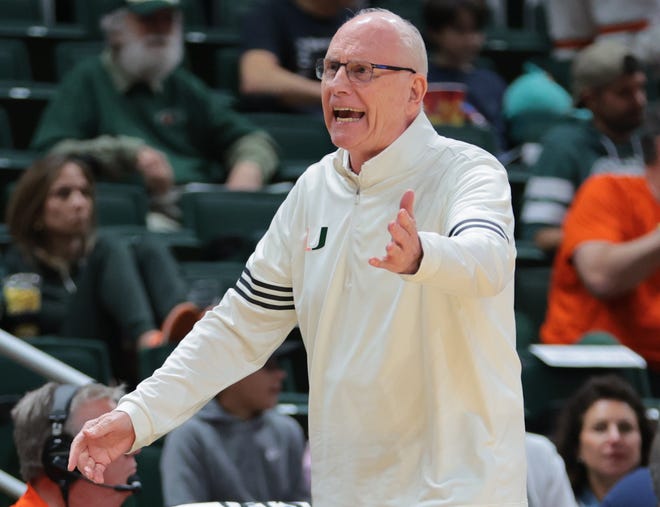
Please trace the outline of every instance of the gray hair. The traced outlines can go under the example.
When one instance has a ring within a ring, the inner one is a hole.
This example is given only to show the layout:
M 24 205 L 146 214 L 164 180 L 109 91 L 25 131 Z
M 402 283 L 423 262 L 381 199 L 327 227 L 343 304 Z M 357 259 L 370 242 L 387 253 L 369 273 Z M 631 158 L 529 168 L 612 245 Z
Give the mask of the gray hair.
M 415 70 L 420 74 L 426 76 L 428 72 L 428 57 L 425 42 L 419 30 L 412 22 L 385 8 L 372 7 L 358 10 L 353 18 L 364 14 L 375 13 L 379 13 L 395 19 L 401 23 L 398 28 L 401 37 L 401 41 L 404 46 L 409 49 L 411 53 L 418 61 Z
M 45 444 L 51 436 L 51 425 L 49 418 L 52 408 L 55 390 L 61 384 L 50 382 L 37 389 L 29 392 L 23 396 L 11 411 L 14 427 L 14 441 L 20 465 L 21 475 L 24 481 L 29 482 L 44 473 L 42 461 L 42 455 Z M 110 387 L 101 384 L 88 384 L 80 387 L 72 399 L 67 419 L 64 426 L 64 431 L 68 436 L 73 436 L 81 429 L 73 424 L 71 415 L 76 413 L 81 406 L 89 402 L 104 399 L 110 399 L 117 402 L 124 393 L 124 386 Z

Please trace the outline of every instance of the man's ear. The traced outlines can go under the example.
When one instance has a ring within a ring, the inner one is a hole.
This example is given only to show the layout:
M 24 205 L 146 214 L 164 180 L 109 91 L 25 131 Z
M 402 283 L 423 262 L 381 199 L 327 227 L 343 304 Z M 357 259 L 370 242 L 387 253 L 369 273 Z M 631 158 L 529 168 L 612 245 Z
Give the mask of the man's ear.
M 413 81 L 410 89 L 409 102 L 413 105 L 417 106 L 421 103 L 427 90 L 428 86 L 427 81 L 425 77 L 419 74 L 415 74 L 413 77 Z

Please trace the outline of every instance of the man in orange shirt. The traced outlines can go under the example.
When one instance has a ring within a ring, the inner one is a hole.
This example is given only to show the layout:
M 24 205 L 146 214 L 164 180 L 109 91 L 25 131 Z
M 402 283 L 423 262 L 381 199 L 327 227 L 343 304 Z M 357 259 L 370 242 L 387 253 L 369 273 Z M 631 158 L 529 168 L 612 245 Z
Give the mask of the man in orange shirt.
M 640 176 L 607 174 L 590 177 L 580 189 L 564 223 L 564 238 L 554 264 L 546 320 L 541 329 L 541 339 L 547 343 L 565 344 L 577 342 L 586 331 L 603 330 L 612 333 L 625 345 L 633 349 L 646 359 L 651 370 L 660 373 L 660 208 L 660 107 L 649 114 L 643 144 L 646 173 Z
M 121 387 L 110 387 L 100 384 L 88 384 L 81 387 L 50 382 L 22 397 L 12 411 L 15 444 L 20 464 L 21 476 L 28 483 L 26 491 L 12 507 L 120 507 L 134 493 L 140 490 L 141 485 L 135 473 L 137 465 L 133 454 L 123 456 L 106 469 L 112 475 L 107 484 L 96 484 L 76 472 L 68 472 L 67 466 L 71 437 L 79 431 L 83 423 L 115 408 L 118 400 L 125 393 Z

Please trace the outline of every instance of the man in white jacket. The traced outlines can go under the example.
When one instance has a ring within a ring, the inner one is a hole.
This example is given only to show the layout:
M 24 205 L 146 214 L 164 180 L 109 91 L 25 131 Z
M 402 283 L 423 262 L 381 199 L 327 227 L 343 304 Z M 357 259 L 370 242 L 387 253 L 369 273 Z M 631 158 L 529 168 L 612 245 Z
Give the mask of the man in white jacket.
M 69 465 L 96 481 L 103 481 L 103 470 L 115 457 L 148 444 L 188 418 L 221 389 L 260 368 L 297 322 L 307 350 L 310 381 L 309 418 L 313 507 L 526 506 L 523 407 L 513 314 L 514 226 L 506 171 L 490 154 L 476 147 L 437 135 L 421 108 L 426 88 L 427 56 L 421 36 L 415 27 L 389 11 L 369 9 L 361 12 L 338 30 L 316 72 L 321 79 L 325 122 L 337 150 L 310 167 L 295 185 L 250 259 L 234 289 L 196 325 L 162 367 L 122 400 L 116 410 L 87 425 L 74 440 Z

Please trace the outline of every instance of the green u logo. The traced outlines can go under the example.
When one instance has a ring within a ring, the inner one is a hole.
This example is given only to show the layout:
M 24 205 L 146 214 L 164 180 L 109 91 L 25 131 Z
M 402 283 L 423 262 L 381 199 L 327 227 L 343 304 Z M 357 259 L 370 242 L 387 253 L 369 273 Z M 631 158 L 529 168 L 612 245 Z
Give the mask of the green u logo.
M 324 247 L 325 245 L 327 234 L 328 227 L 324 226 L 325 227 L 321 227 L 320 231 L 319 240 L 317 245 L 311 248 L 311 250 L 318 250 Z

